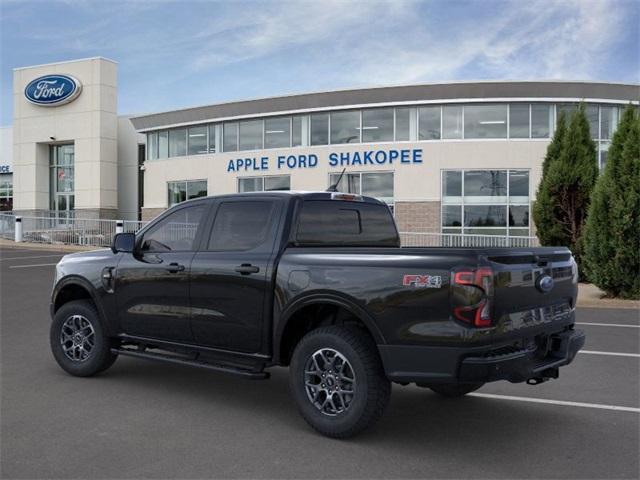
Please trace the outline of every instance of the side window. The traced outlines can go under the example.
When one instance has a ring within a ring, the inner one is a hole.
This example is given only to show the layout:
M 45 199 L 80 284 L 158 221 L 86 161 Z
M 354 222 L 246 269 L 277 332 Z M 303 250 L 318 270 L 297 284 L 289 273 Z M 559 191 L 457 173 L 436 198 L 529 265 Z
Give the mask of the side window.
M 201 204 L 183 208 L 176 211 L 161 220 L 144 234 L 141 246 L 141 252 L 160 252 L 183 251 L 190 251 L 195 249 L 195 240 L 198 227 L 206 210 L 206 205 Z
M 240 251 L 253 249 L 261 245 L 267 240 L 274 210 L 274 202 L 268 201 L 241 201 L 239 202 L 224 202 L 218 208 L 208 244 L 208 250 L 219 251 Z

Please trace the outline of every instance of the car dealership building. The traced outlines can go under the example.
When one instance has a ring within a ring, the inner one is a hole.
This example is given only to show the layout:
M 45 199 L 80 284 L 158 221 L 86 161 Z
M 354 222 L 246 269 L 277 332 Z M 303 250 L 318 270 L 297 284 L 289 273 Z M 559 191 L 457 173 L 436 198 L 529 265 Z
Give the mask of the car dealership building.
M 533 81 L 467 82 L 369 88 L 304 94 L 225 103 L 136 116 L 117 115 L 117 63 L 100 57 L 18 69 L 14 71 L 14 117 L 11 146 L 3 145 L 1 163 L 9 165 L 1 181 L 12 183 L 12 203 L 3 203 L 22 215 L 49 214 L 52 210 L 63 216 L 135 219 L 149 219 L 178 202 L 199 196 L 266 190 L 326 190 L 345 168 L 338 190 L 377 197 L 391 206 L 401 231 L 527 236 L 536 233 L 529 214 L 540 178 L 542 162 L 560 112 L 574 109 L 584 101 L 601 167 L 605 164 L 610 141 L 623 107 L 640 99 L 640 85 L 587 82 Z M 12 161 L 3 157 L 12 148 Z

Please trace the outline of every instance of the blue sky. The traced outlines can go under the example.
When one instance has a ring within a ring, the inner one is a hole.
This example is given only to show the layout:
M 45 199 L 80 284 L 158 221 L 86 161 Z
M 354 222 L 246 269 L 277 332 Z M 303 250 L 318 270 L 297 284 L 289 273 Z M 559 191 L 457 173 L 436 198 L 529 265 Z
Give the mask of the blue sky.
M 119 62 L 119 113 L 143 113 L 248 98 L 364 86 L 483 79 L 575 79 L 638 82 L 640 74 L 640 3 L 636 0 L 488 1 L 298 1 L 180 1 L 0 0 L 1 125 L 11 124 L 12 112 L 11 84 L 12 68 L 101 55 Z

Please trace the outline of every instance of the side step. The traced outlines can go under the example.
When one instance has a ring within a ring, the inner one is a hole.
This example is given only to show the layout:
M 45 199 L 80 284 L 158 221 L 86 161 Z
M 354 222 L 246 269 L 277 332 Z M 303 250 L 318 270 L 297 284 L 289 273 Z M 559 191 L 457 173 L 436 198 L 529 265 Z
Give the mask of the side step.
M 112 348 L 111 352 L 115 354 L 165 362 L 202 368 L 243 377 L 244 378 L 256 380 L 268 379 L 271 375 L 267 372 L 258 372 L 231 366 L 212 364 L 193 359 L 183 358 L 177 356 L 122 348 Z

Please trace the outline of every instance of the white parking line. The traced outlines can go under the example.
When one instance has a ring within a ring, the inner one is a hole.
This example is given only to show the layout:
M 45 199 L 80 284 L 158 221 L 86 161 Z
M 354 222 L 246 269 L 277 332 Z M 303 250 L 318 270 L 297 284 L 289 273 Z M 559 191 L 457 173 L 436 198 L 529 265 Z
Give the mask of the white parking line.
M 53 266 L 58 264 L 56 263 L 50 263 L 46 264 L 41 264 L 23 265 L 10 266 L 9 269 L 22 268 L 40 267 L 49 266 Z
M 53 255 L 46 255 L 28 256 L 16 257 L 0 258 L 0 261 L 16 260 L 27 259 L 40 258 L 57 257 L 61 257 L 65 255 L 63 254 L 55 254 Z
M 579 353 L 586 354 L 600 355 L 615 356 L 632 357 L 636 358 L 640 358 L 640 354 L 634 353 L 626 353 L 612 352 L 598 351 L 580 350 Z
M 580 322 L 576 322 L 576 325 L 585 325 L 596 326 L 617 327 L 638 328 L 640 328 L 640 325 L 622 324 L 614 324 L 600 323 Z
M 470 393 L 468 396 L 501 400 L 519 401 L 524 402 L 547 404 L 578 407 L 631 412 L 640 414 L 640 408 L 629 407 L 601 404 L 597 404 L 580 402 L 576 402 L 525 397 L 478 393 Z

